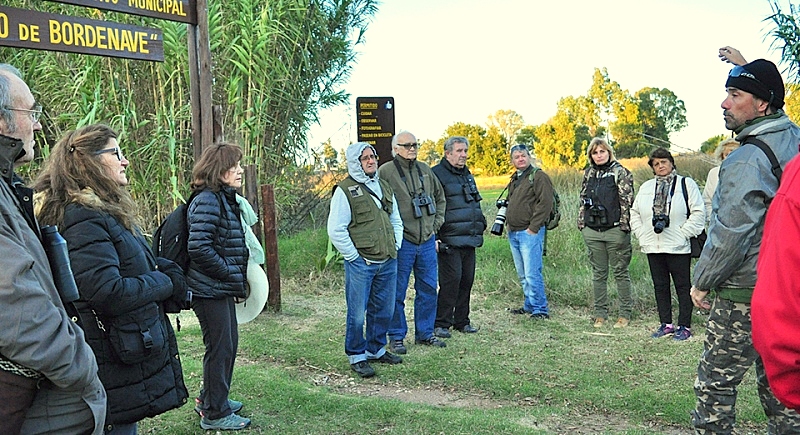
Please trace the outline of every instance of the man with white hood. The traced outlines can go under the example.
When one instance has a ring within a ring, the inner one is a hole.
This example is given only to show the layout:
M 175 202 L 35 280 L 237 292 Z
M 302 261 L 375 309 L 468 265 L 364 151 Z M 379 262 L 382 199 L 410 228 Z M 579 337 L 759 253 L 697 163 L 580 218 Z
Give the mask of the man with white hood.
M 347 307 L 345 350 L 352 370 L 364 379 L 376 374 L 369 362 L 397 364 L 402 362 L 402 358 L 385 351 L 387 329 L 394 312 L 397 272 L 397 255 L 403 235 L 403 225 L 392 188 L 388 183 L 377 178 L 378 158 L 376 151 L 369 143 L 359 142 L 350 145 L 345 152 L 349 176 L 336 185 L 332 196 L 327 227 L 329 237 L 333 245 L 345 258 L 345 292 Z M 366 319 L 366 338 L 363 332 Z

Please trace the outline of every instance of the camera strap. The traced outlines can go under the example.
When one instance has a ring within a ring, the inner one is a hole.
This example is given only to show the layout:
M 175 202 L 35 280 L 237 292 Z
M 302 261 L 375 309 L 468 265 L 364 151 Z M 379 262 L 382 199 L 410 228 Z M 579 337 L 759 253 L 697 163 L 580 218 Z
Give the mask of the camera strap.
M 411 178 L 412 188 L 409 188 L 406 180 L 406 176 L 400 164 L 397 159 L 393 159 L 393 162 L 401 178 L 409 193 L 412 198 L 417 195 L 415 182 L 412 175 Z M 423 175 L 419 167 L 414 159 L 411 164 L 417 169 L 420 182 L 421 193 L 425 193 L 425 188 L 423 180 Z

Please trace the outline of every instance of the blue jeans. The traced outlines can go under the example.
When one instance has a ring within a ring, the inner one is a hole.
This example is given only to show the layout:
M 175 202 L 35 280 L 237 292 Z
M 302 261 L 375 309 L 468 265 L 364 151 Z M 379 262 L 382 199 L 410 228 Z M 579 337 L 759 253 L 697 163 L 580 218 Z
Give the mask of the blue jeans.
M 394 300 L 397 271 L 397 259 L 389 259 L 382 263 L 368 263 L 362 256 L 352 261 L 345 261 L 345 292 L 347 307 L 345 344 L 345 351 L 351 365 L 369 358 L 379 358 L 385 353 L 386 337 L 386 332 L 394 310 Z M 364 325 L 366 319 L 366 339 L 364 333 Z
M 394 314 L 388 330 L 390 340 L 401 340 L 406 337 L 408 330 L 404 309 L 406 294 L 411 273 L 413 268 L 415 279 L 414 289 L 416 293 L 414 305 L 415 338 L 419 340 L 425 340 L 433 336 L 433 331 L 437 308 L 437 281 L 438 277 L 436 245 L 434 236 L 419 246 L 404 239 L 398 252 L 397 271 L 397 282 Z
M 543 225 L 535 235 L 528 234 L 526 230 L 518 231 L 509 231 L 508 236 L 515 267 L 522 286 L 524 297 L 523 309 L 533 314 L 549 314 L 547 301 L 544 289 L 544 281 L 542 273 L 542 265 L 543 243 L 546 229 Z

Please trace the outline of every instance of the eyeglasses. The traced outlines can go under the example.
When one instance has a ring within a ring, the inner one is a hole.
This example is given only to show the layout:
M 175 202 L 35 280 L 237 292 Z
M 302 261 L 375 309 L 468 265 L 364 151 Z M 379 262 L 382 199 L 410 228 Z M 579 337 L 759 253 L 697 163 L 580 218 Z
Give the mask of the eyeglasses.
M 34 124 L 38 122 L 42 114 L 43 109 L 41 105 L 35 105 L 32 109 L 14 108 L 8 107 L 4 107 L 6 110 L 26 112 L 28 113 L 31 119 Z
M 511 147 L 510 151 L 511 153 L 521 151 L 527 151 L 528 149 L 529 148 L 525 145 L 523 144 L 519 144 Z
M 359 161 L 364 162 L 371 160 L 379 161 L 379 157 L 376 155 L 365 155 L 367 156 L 363 156 L 359 157 Z
M 102 149 L 94 152 L 94 155 L 99 155 L 107 153 L 114 153 L 120 162 L 124 159 L 121 150 L 119 147 L 114 147 L 112 148 Z
M 415 142 L 416 143 L 404 143 L 406 144 L 398 143 L 397 145 L 402 147 L 406 149 L 418 148 L 419 146 L 419 144 Z

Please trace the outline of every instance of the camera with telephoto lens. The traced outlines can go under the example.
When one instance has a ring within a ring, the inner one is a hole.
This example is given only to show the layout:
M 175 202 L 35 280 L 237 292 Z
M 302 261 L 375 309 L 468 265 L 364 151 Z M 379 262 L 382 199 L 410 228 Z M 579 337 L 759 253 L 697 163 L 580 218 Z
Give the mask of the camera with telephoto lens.
M 506 219 L 506 216 L 508 204 L 508 199 L 499 199 L 496 201 L 496 205 L 498 208 L 498 212 L 495 220 L 490 231 L 492 235 L 493 234 L 499 236 L 503 234 L 503 230 Z
M 668 215 L 662 214 L 658 214 L 653 216 L 652 220 L 652 224 L 654 228 L 654 233 L 658 234 L 662 233 L 664 229 L 669 227 L 670 223 L 670 219 Z
M 422 218 L 422 207 L 426 207 L 427 213 L 429 215 L 434 215 L 436 212 L 436 208 L 433 202 L 431 197 L 426 193 L 420 193 L 412 198 L 412 202 L 414 213 L 414 218 Z

